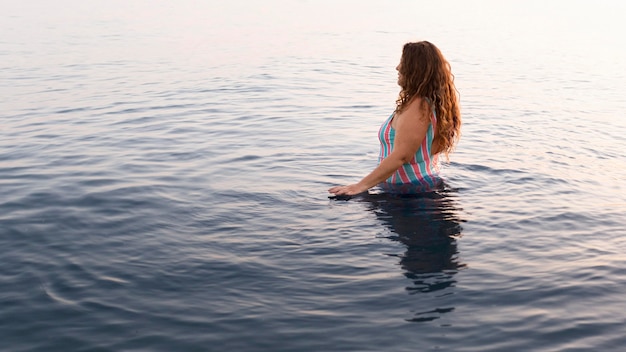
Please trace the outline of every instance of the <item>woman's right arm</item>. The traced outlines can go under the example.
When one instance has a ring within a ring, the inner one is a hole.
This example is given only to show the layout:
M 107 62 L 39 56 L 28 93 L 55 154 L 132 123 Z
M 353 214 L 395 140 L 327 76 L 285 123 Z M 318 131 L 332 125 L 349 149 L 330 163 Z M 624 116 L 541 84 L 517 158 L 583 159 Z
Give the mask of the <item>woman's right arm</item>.
M 404 164 L 410 162 L 419 148 L 426 135 L 430 123 L 430 119 L 427 110 L 424 108 L 423 99 L 416 98 L 409 105 L 400 115 L 395 117 L 397 120 L 395 129 L 394 148 L 392 152 L 369 174 L 356 184 L 332 187 L 328 191 L 336 195 L 354 195 L 364 192 L 387 179 Z

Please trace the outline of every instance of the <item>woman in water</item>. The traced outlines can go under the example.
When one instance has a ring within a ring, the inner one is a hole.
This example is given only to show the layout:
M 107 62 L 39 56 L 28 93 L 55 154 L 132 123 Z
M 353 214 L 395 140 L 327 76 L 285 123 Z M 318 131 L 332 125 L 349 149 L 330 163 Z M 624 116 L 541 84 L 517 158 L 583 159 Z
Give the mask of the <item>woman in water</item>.
M 438 157 L 442 152 L 447 157 L 460 137 L 461 120 L 459 104 L 453 76 L 449 64 L 436 46 L 426 41 L 404 44 L 400 64 L 395 68 L 398 72 L 398 83 L 401 88 L 394 112 L 382 125 L 379 131 L 379 138 L 381 145 L 378 167 L 356 184 L 331 187 L 329 192 L 339 196 L 347 196 L 359 194 L 377 185 L 385 189 L 402 189 L 406 188 L 419 191 L 430 191 L 440 186 Z

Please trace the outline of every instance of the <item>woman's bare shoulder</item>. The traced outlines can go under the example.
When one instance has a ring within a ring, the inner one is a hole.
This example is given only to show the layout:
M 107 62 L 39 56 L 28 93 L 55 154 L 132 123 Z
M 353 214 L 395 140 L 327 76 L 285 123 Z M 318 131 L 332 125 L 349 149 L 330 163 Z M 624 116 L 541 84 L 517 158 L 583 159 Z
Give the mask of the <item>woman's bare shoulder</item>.
M 401 129 L 407 131 L 412 134 L 417 131 L 426 130 L 430 121 L 428 114 L 428 110 L 427 103 L 424 108 L 425 100 L 421 98 L 416 98 L 411 100 L 392 122 L 392 127 L 397 130 Z
M 429 105 L 426 99 L 418 96 L 411 99 L 408 103 L 406 108 L 403 112 L 410 116 L 414 118 L 424 119 L 429 120 Z

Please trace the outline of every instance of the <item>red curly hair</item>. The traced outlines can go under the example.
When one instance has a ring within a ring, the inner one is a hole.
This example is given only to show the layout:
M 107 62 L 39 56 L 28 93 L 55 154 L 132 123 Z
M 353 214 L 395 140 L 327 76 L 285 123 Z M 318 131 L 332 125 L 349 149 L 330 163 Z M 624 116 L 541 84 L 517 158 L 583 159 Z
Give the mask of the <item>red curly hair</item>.
M 450 65 L 436 46 L 427 41 L 422 41 L 404 44 L 399 71 L 403 78 L 401 82 L 401 90 L 396 101 L 396 113 L 402 112 L 414 98 L 421 97 L 431 104 L 431 109 L 435 108 L 437 119 L 437 125 L 435 131 L 433 144 L 437 143 L 439 151 L 447 156 L 454 148 L 460 137 L 461 117 L 458 97 Z

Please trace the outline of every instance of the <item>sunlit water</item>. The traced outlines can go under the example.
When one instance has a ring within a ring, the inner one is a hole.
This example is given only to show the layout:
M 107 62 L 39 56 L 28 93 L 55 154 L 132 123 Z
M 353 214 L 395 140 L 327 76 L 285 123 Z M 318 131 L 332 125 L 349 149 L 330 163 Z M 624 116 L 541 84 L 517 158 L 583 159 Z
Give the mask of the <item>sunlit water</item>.
M 472 351 L 618 351 L 626 345 L 626 258 L 626 142 L 626 47 L 623 40 L 625 6 L 608 2 L 448 2 L 436 5 L 410 1 L 176 1 L 67 2 L 1 2 L 0 11 L 0 345 L 2 351 Z M 378 150 L 376 130 L 392 110 L 397 92 L 395 69 L 403 42 L 422 39 L 434 41 L 450 60 L 461 96 L 464 121 L 462 141 L 443 169 L 446 189 L 417 197 L 394 197 L 380 193 L 344 201 L 329 200 L 326 188 L 355 181 L 375 167 Z

